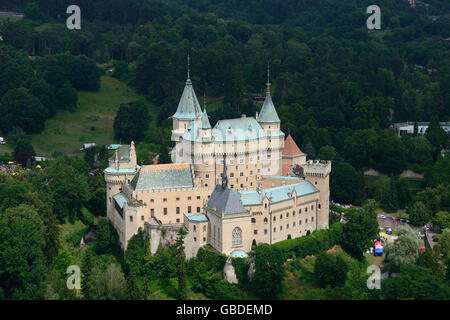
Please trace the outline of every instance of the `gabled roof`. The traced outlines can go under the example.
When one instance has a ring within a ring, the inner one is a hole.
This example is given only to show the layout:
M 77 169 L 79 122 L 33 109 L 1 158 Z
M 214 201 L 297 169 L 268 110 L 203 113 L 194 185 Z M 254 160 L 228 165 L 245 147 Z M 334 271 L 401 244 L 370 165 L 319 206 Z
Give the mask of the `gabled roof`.
M 240 196 L 237 191 L 233 191 L 227 188 L 223 188 L 222 185 L 216 185 L 216 186 L 208 202 L 208 207 L 220 213 L 224 212 L 224 215 L 238 214 L 243 213 L 247 213 L 247 210 L 243 206 L 240 200 Z
M 194 120 L 199 118 L 197 117 L 202 115 L 201 107 L 200 106 L 194 90 L 192 84 L 191 80 L 188 78 L 185 85 L 176 113 L 172 117 L 172 118 L 188 120 Z
M 266 97 L 258 117 L 257 121 L 261 123 L 279 123 L 280 121 L 271 97 L 270 92 L 267 92 Z
M 289 134 L 284 143 L 284 147 L 283 151 L 282 156 L 293 157 L 303 155 L 303 153 L 299 148 L 295 142 L 290 134 Z
M 317 188 L 308 181 L 303 181 L 296 184 L 285 185 L 281 186 L 264 189 L 259 193 L 257 190 L 243 191 L 239 191 L 244 206 L 254 205 L 258 205 L 262 204 L 264 198 L 267 197 L 270 203 L 276 203 L 292 199 L 294 189 L 297 197 L 300 197 L 319 192 Z

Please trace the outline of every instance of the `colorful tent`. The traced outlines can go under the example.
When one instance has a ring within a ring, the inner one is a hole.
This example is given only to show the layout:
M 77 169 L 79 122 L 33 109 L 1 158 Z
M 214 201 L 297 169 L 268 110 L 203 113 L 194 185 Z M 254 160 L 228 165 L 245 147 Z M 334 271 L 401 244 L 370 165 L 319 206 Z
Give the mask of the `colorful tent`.
M 374 244 L 375 250 L 375 254 L 373 255 L 378 256 L 382 256 L 383 254 L 383 247 L 381 242 L 380 241 L 376 241 Z

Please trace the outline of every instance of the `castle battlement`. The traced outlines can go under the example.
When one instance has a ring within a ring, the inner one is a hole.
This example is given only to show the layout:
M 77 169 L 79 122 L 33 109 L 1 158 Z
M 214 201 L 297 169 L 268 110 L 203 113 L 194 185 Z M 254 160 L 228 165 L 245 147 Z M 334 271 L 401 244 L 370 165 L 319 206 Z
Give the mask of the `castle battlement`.
M 305 176 L 327 176 L 331 171 L 331 161 L 319 160 L 309 160 L 302 166 L 304 171 Z

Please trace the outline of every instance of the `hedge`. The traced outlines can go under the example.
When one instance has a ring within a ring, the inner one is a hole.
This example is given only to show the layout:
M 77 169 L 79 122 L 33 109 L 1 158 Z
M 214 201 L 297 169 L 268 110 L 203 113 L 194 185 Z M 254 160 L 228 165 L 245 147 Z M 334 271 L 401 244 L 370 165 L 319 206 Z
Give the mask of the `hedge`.
M 308 255 L 314 255 L 326 250 L 341 242 L 342 238 L 342 229 L 343 225 L 340 223 L 335 223 L 328 229 L 316 231 L 309 235 L 293 239 L 284 240 L 273 244 L 273 247 L 281 251 L 285 260 L 295 257 L 302 258 Z

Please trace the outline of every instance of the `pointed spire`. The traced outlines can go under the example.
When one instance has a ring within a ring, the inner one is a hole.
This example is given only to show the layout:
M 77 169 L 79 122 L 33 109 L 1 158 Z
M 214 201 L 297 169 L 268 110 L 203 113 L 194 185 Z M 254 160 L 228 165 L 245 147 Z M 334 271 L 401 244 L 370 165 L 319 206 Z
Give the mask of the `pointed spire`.
M 190 80 L 190 57 L 188 52 L 187 59 L 187 79 Z
M 266 93 L 266 97 L 260 112 L 257 118 L 257 121 L 261 123 L 279 123 L 280 121 L 271 97 L 270 90 L 270 68 L 269 63 L 268 61 L 267 68 L 267 80 L 266 87 L 267 85 Z
M 226 155 L 224 155 L 223 171 L 222 176 L 222 187 L 223 189 L 227 189 L 228 183 L 227 173 L 226 168 Z

